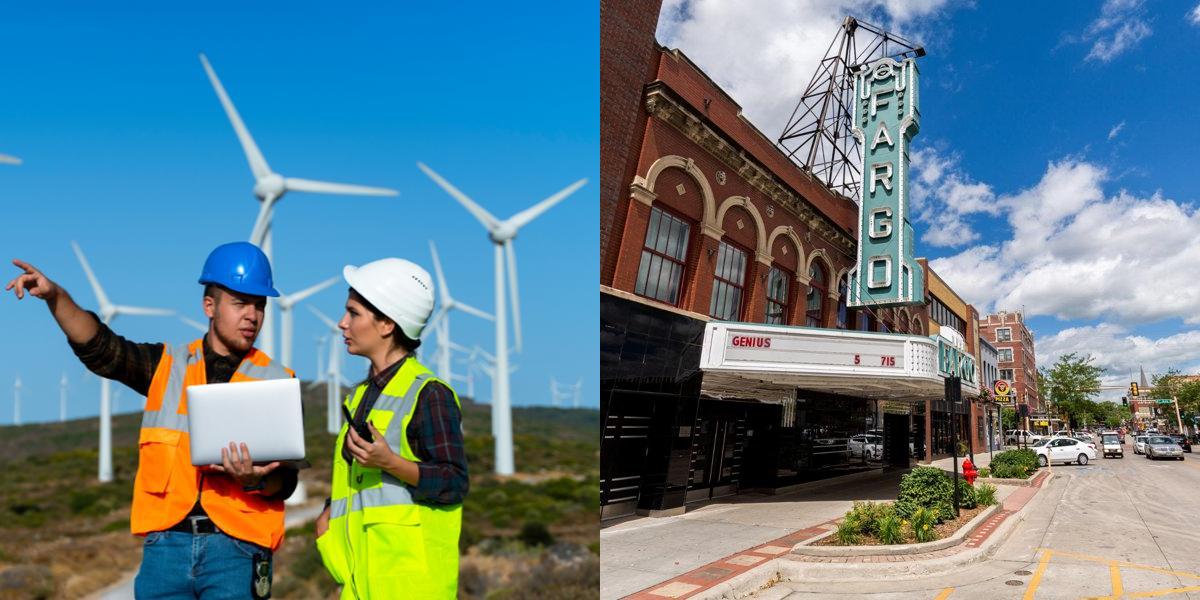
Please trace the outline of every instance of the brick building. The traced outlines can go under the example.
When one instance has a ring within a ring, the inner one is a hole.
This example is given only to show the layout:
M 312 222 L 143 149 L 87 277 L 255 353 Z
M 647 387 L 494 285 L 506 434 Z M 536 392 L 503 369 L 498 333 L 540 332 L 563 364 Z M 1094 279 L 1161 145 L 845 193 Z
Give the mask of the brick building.
M 1028 403 L 1033 414 L 1042 415 L 1047 411 L 1040 399 L 1037 384 L 1037 368 L 1033 336 L 1025 326 L 1022 312 L 1001 311 L 996 314 L 988 315 L 979 321 L 979 335 L 988 341 L 997 349 L 998 360 L 999 379 L 1009 381 L 1015 391 L 1017 403 Z
M 803 483 L 875 469 L 908 467 L 913 459 L 929 459 L 927 401 L 944 393 L 938 358 L 945 337 L 931 337 L 929 315 L 925 305 L 857 311 L 845 307 L 847 273 L 856 263 L 858 204 L 832 191 L 790 160 L 742 114 L 739 105 L 681 51 L 660 47 L 653 38 L 658 5 L 605 1 L 601 5 L 602 196 L 601 201 L 601 518 L 633 514 L 679 514 L 687 503 L 753 490 L 787 490 Z M 978 393 L 974 379 L 964 383 L 964 398 Z

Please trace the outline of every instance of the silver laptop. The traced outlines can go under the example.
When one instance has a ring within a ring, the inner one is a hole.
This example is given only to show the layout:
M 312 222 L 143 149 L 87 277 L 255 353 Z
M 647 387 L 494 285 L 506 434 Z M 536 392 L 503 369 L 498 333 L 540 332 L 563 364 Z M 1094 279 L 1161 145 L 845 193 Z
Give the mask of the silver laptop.
M 241 443 L 245 443 L 254 462 L 258 464 L 274 461 L 302 460 L 306 456 L 299 379 L 286 379 L 190 386 L 186 388 L 187 395 L 191 461 L 194 466 L 221 464 L 221 450 L 233 442 L 240 448 Z

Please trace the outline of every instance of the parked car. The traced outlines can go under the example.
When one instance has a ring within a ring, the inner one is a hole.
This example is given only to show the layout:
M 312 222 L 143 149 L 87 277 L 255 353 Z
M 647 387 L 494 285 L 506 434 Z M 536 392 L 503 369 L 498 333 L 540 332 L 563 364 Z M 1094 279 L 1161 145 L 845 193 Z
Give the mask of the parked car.
M 1184 460 L 1182 448 L 1170 436 L 1162 435 L 1156 435 L 1147 437 L 1145 455 L 1147 459 L 1170 458 L 1175 458 L 1179 460 Z
M 1089 433 L 1082 432 L 1078 432 L 1071 437 L 1078 439 L 1086 443 L 1095 443 L 1094 437 Z
M 1017 445 L 1023 443 L 1032 443 L 1044 437 L 1025 430 L 1012 429 L 1014 430 L 1008 430 L 1005 434 L 1005 445 Z
M 1192 451 L 1192 446 L 1191 442 L 1188 438 L 1188 436 L 1177 434 L 1172 434 L 1170 437 L 1181 447 L 1184 452 L 1191 453 Z
M 1147 435 L 1137 435 L 1134 439 L 1134 448 L 1135 454 L 1145 454 L 1146 441 L 1148 437 Z
M 1108 431 L 1101 434 L 1101 445 L 1104 457 L 1113 456 L 1123 458 L 1123 446 L 1121 438 L 1118 432 L 1112 431 Z
M 882 437 L 878 435 L 866 434 L 854 435 L 848 440 L 847 444 L 851 457 L 857 457 L 878 458 L 882 455 Z
M 1076 463 L 1080 465 L 1085 465 L 1096 456 L 1096 450 L 1094 446 L 1070 437 L 1057 437 L 1051 439 L 1043 445 L 1033 448 L 1038 456 L 1039 466 L 1046 466 L 1050 463 Z

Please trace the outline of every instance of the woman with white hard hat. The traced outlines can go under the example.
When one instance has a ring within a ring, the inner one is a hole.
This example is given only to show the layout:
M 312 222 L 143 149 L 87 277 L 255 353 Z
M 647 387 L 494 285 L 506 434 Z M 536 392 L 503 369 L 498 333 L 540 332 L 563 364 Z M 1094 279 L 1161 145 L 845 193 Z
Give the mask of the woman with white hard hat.
M 462 502 L 468 488 L 467 462 L 463 445 L 461 409 L 456 393 L 416 359 L 415 350 L 435 304 L 432 279 L 426 270 L 407 260 L 387 257 L 358 267 L 346 266 L 343 274 L 350 287 L 344 314 L 339 323 L 349 353 L 370 359 L 370 375 L 345 400 L 343 408 L 350 421 L 342 427 L 334 448 L 332 493 L 316 525 L 317 545 L 327 570 L 342 587 L 342 598 L 452 598 L 456 597 Z

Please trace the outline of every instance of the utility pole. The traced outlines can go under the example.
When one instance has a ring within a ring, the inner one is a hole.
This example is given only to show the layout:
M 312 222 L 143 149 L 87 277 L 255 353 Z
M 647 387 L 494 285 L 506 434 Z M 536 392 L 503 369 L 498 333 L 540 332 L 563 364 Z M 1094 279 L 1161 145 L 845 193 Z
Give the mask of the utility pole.
M 1177 396 L 1173 395 L 1172 398 L 1177 418 L 1177 422 L 1178 430 L 1179 434 L 1184 435 L 1179 407 L 1178 408 Z
M 953 483 L 954 487 L 953 500 L 956 517 L 959 516 L 959 504 L 960 500 L 958 483 L 959 475 L 957 445 L 957 431 L 959 419 L 958 406 L 961 401 L 961 379 L 957 375 L 945 378 L 945 399 L 949 405 L 951 417 L 950 427 L 953 471 Z

